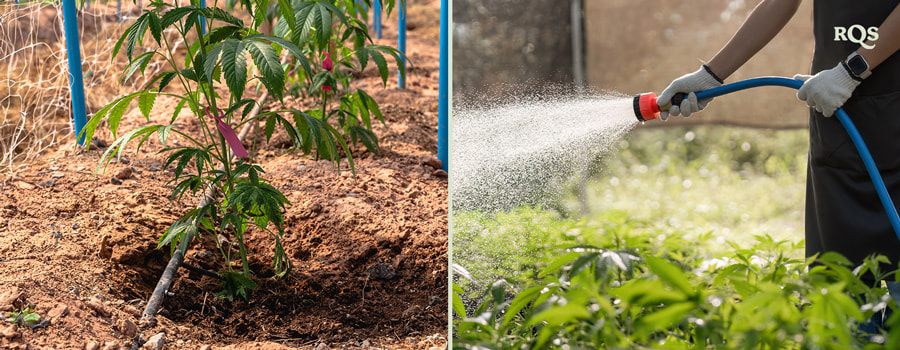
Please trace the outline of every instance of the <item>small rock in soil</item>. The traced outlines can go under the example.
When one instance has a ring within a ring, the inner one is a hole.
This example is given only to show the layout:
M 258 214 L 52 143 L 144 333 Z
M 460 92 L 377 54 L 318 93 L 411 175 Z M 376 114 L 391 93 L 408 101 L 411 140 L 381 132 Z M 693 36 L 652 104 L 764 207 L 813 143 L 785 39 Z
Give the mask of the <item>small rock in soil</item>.
M 393 266 L 389 264 L 382 263 L 378 263 L 371 266 L 366 270 L 370 278 L 377 279 L 390 280 L 396 276 L 396 272 Z
M 68 305 L 61 303 L 49 311 L 47 315 L 50 319 L 54 321 L 58 319 L 67 315 L 69 311 Z
M 151 165 L 149 168 L 149 169 L 151 172 L 155 172 L 160 170 L 160 168 L 154 165 Z
M 115 177 L 111 177 L 113 178 L 110 178 L 110 183 L 113 184 L 118 185 L 122 184 L 122 180 L 119 179 Z
M 124 311 L 129 314 L 138 318 L 140 318 L 141 315 L 141 311 L 136 306 L 129 304 L 128 304 L 123 307 L 123 311 Z
M 3 338 L 10 339 L 14 339 L 20 336 L 20 334 L 17 329 L 16 324 L 12 324 L 7 327 L 3 329 L 0 333 L 3 337 Z
M 93 297 L 85 304 L 90 308 L 96 312 L 101 316 L 108 317 L 110 314 L 103 303 L 98 297 Z
M 80 166 L 76 168 L 76 171 L 84 171 L 86 168 L 84 166 Z
M 65 176 L 66 175 L 60 172 L 57 172 L 53 174 L 52 173 L 51 178 L 52 178 L 56 179 L 61 178 Z
M 165 333 L 158 333 L 148 339 L 146 343 L 141 348 L 144 349 L 159 350 L 163 348 L 165 341 Z
M 54 185 L 55 181 L 53 180 L 48 180 L 42 183 L 42 185 L 46 187 L 50 187 L 50 186 Z
M 119 319 L 116 323 L 116 327 L 118 331 L 126 337 L 131 338 L 136 335 L 138 330 L 136 325 L 132 321 L 125 319 Z
M 445 171 L 441 169 L 437 169 L 439 170 L 435 170 L 432 174 L 432 176 L 446 178 L 448 175 L 449 174 Z
M 35 188 L 35 186 L 29 183 L 22 181 L 16 181 L 15 183 L 16 187 L 17 187 L 24 190 L 31 190 Z
M 329 348 L 325 343 L 320 343 L 316 346 L 315 350 L 330 350 L 330 346 Z
M 87 350 L 99 350 L 99 344 L 95 342 L 88 342 L 87 344 L 86 342 L 84 349 Z
M 106 342 L 104 346 L 101 350 L 119 350 L 120 348 L 120 346 L 114 342 Z
M 59 169 L 59 167 L 50 167 L 49 170 L 52 171 L 58 171 Z
M 14 288 L 0 295 L 0 311 L 13 311 L 14 307 L 14 302 L 20 298 L 25 294 L 16 288 Z
M 131 167 L 126 167 L 128 168 L 124 168 L 117 173 L 114 177 L 115 178 L 121 180 L 123 180 L 131 178 L 133 171 Z
M 427 156 L 423 158 L 423 163 L 430 166 L 435 169 L 440 169 L 442 165 L 442 163 L 439 159 L 432 157 Z
M 129 168 L 136 174 L 140 175 L 142 172 L 142 171 L 136 168 L 132 167 Z
M 204 345 L 200 347 L 199 350 L 211 350 L 211 346 L 209 345 Z

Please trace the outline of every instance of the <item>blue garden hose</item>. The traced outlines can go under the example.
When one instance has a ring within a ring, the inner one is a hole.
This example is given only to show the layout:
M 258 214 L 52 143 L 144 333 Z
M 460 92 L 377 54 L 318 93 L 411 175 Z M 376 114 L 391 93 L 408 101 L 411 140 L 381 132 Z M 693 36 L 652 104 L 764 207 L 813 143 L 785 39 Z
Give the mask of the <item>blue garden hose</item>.
M 888 192 L 881 176 L 867 147 L 858 131 L 848 115 L 841 107 L 835 111 L 835 115 L 848 133 L 860 156 L 871 179 L 897 237 L 900 239 L 900 217 Z M 781 77 L 762 77 L 749 79 L 728 84 L 715 88 L 694 93 L 699 101 L 750 88 L 765 86 L 780 86 L 798 89 L 803 85 L 803 81 Z M 635 113 L 640 121 L 655 119 L 655 112 L 658 116 L 659 108 L 656 104 L 655 95 L 649 93 L 636 96 L 634 100 Z M 672 100 L 678 102 L 677 97 Z

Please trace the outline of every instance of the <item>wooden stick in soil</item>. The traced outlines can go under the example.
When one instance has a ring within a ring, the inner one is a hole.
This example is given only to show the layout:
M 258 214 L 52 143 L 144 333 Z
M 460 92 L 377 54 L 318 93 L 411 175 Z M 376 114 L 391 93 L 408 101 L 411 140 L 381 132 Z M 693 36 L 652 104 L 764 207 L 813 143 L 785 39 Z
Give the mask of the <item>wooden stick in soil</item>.
M 183 236 L 156 286 L 154 291 L 148 300 L 140 321 L 142 328 L 151 327 L 156 324 L 156 315 L 172 283 L 178 268 L 182 266 L 185 253 L 192 238 L 192 234 L 188 232 Z M 198 205 L 198 208 L 205 206 L 214 198 L 216 194 L 214 188 L 209 187 Z M 248 118 L 254 118 L 260 111 L 260 106 L 268 96 L 268 91 L 264 91 L 254 108 L 248 116 Z M 242 128 L 238 136 L 239 140 L 243 140 L 249 132 L 251 127 L 252 123 L 247 123 Z M 135 343 L 143 343 L 139 333 L 135 339 Z

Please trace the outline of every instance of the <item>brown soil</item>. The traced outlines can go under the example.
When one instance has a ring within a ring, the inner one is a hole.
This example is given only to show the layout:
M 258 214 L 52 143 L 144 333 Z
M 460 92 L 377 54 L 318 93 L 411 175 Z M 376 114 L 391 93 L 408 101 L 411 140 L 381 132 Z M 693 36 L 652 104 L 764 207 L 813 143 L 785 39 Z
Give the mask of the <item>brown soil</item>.
M 447 177 L 428 164 L 436 152 L 438 56 L 437 39 L 426 26 L 437 26 L 439 0 L 410 5 L 410 29 L 406 48 L 416 68 L 407 78 L 408 89 L 398 89 L 394 74 L 384 89 L 372 66 L 354 84 L 376 97 L 387 122 L 374 128 L 382 149 L 377 155 L 354 150 L 356 177 L 343 160 L 338 171 L 331 164 L 285 149 L 282 135 L 262 143 L 256 160 L 266 171 L 265 175 L 292 203 L 286 214 L 285 250 L 294 264 L 293 272 L 285 279 L 272 278 L 272 236 L 251 231 L 248 240 L 255 280 L 259 285 L 248 302 L 220 300 L 213 293 L 222 289 L 217 280 L 181 268 L 160 313 L 158 325 L 142 330 L 135 324 L 169 257 L 168 249 L 156 250 L 157 240 L 172 221 L 197 204 L 195 199 L 170 201 L 172 171 L 165 168 L 158 141 L 149 141 L 137 154 L 131 146 L 121 162 L 112 161 L 105 173 L 93 174 L 103 149 L 86 152 L 68 145 L 29 164 L 14 177 L 0 183 L 0 311 L 18 311 L 32 303 L 46 324 L 33 330 L 20 324 L 0 323 L 0 347 L 37 349 L 128 348 L 137 332 L 145 339 L 163 332 L 166 349 L 223 348 L 227 349 L 330 348 L 441 348 L 447 345 Z M 225 265 L 210 235 L 194 241 L 185 261 L 216 272 Z M 167 124 L 173 103 L 160 98 L 151 118 L 153 122 Z M 144 118 L 135 110 L 123 119 L 121 131 L 144 125 Z M 382 44 L 396 45 L 396 17 L 386 23 Z M 286 106 L 300 108 L 305 102 L 286 98 Z M 189 132 L 200 122 L 182 118 Z M 267 108 L 282 108 L 276 103 L 268 103 Z M 124 178 L 119 185 L 112 177 Z

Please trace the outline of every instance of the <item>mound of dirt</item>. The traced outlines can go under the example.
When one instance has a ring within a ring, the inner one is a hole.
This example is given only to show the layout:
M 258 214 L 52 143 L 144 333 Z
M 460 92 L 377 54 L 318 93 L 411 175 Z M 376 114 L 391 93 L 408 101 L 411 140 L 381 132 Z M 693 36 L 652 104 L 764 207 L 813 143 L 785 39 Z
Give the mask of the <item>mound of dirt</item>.
M 276 136 L 271 143 L 262 142 L 256 160 L 267 172 L 263 175 L 292 202 L 286 213 L 285 251 L 295 266 L 289 277 L 275 280 L 271 266 L 273 239 L 269 234 L 251 231 L 247 239 L 257 288 L 249 301 L 227 301 L 213 295 L 222 288 L 216 279 L 181 269 L 164 303 L 156 326 L 141 329 L 137 321 L 169 257 L 168 249 L 156 250 L 159 237 L 172 222 L 196 205 L 196 200 L 170 200 L 172 171 L 165 168 L 158 141 L 148 141 L 137 154 L 131 147 L 120 161 L 113 161 L 104 173 L 93 174 L 104 148 L 86 151 L 63 145 L 60 150 L 43 156 L 0 185 L 0 311 L 22 311 L 32 304 L 44 323 L 34 328 L 12 323 L 0 324 L 0 347 L 38 349 L 50 348 L 121 349 L 132 347 L 132 339 L 139 333 L 145 340 L 159 334 L 167 349 L 388 348 L 445 348 L 447 343 L 447 178 L 434 161 L 437 133 L 438 45 L 429 26 L 437 27 L 439 1 L 411 2 L 409 17 L 420 18 L 408 33 L 407 52 L 416 68 L 407 76 L 407 89 L 398 89 L 395 74 L 384 88 L 372 65 L 353 84 L 366 90 L 379 102 L 387 123 L 373 127 L 382 148 L 377 155 L 354 150 L 355 177 L 345 159 L 336 170 L 331 163 L 288 151 Z M 224 269 L 224 262 L 211 236 L 206 235 L 194 241 L 184 261 L 215 272 Z M 159 98 L 151 120 L 166 125 L 175 102 Z M 136 110 L 124 117 L 120 130 L 128 130 L 145 124 Z M 396 45 L 396 28 L 387 23 L 381 44 Z M 286 107 L 302 108 L 304 101 L 287 98 Z M 280 104 L 271 103 L 265 108 L 281 108 Z

